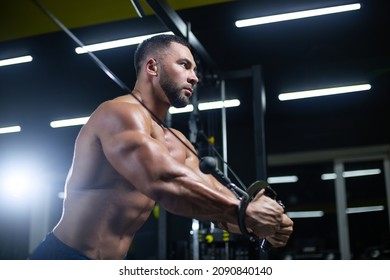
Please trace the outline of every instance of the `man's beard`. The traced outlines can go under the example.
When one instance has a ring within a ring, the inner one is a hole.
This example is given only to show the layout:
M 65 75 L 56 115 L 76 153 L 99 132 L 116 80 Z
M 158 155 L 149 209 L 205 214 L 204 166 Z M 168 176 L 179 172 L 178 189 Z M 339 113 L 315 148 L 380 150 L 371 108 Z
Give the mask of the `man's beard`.
M 189 103 L 189 98 L 185 96 L 180 94 L 180 91 L 183 89 L 179 87 L 169 78 L 164 69 L 162 68 L 161 74 L 160 77 L 160 85 L 168 99 L 171 105 L 172 106 L 176 108 L 182 108 L 188 105 Z

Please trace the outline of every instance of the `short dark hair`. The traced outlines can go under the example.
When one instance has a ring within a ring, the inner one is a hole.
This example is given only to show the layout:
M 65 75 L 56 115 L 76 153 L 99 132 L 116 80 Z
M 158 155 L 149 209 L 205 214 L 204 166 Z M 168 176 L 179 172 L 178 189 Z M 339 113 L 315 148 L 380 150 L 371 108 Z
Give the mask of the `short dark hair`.
M 170 46 L 171 42 L 178 43 L 187 47 L 190 49 L 190 45 L 184 38 L 174 35 L 163 34 L 161 35 L 157 35 L 149 38 L 143 41 L 137 48 L 134 55 L 134 65 L 137 77 L 140 70 L 143 62 L 147 57 L 149 55 L 154 52 L 166 49 Z

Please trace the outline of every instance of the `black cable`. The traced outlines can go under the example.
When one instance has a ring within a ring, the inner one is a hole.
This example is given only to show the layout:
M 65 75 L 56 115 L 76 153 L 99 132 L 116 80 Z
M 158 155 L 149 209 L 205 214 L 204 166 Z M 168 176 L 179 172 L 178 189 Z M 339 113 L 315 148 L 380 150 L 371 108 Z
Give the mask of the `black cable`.
M 199 133 L 200 133 L 209 144 L 213 151 L 222 162 L 222 163 L 226 165 L 229 171 L 231 172 L 234 177 L 238 182 L 241 188 L 246 191 L 248 189 L 239 177 L 231 168 L 228 164 L 223 158 L 222 156 L 215 147 L 215 145 L 209 142 L 208 139 L 209 139 L 202 129 Z
M 138 0 L 131 0 L 131 2 L 138 16 L 141 18 L 145 16 L 145 13 L 143 9 Z

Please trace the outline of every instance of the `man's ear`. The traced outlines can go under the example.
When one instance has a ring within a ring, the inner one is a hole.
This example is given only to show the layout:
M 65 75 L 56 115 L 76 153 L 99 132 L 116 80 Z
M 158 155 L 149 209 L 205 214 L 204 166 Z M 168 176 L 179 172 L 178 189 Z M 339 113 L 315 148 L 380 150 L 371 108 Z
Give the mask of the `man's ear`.
M 158 74 L 156 73 L 158 72 L 157 61 L 153 58 L 149 58 L 146 64 L 146 70 L 149 75 L 152 75 L 157 77 Z

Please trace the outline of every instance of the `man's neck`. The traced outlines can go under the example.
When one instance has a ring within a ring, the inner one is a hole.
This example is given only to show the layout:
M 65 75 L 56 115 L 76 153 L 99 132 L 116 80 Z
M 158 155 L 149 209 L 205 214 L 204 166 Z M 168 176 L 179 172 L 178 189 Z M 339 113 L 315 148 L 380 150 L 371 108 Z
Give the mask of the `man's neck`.
M 141 92 L 139 89 L 135 88 L 134 89 L 131 93 L 131 94 L 150 114 L 153 119 L 158 123 L 160 123 L 165 119 L 170 106 L 167 104 L 158 100 L 146 92 Z

